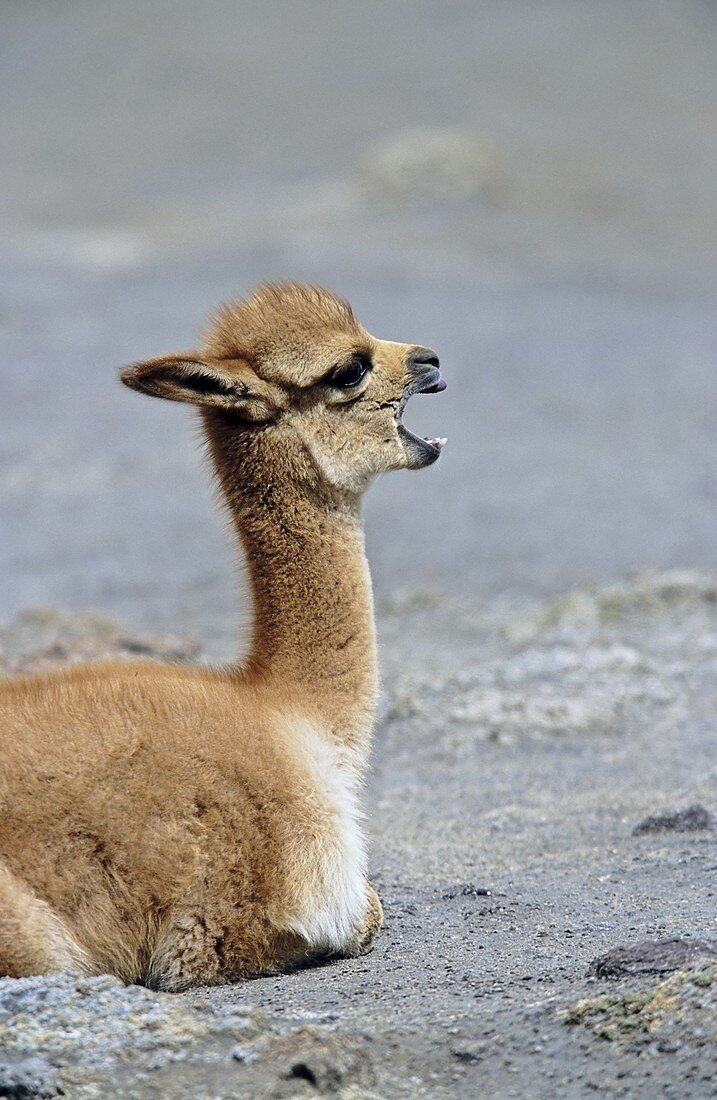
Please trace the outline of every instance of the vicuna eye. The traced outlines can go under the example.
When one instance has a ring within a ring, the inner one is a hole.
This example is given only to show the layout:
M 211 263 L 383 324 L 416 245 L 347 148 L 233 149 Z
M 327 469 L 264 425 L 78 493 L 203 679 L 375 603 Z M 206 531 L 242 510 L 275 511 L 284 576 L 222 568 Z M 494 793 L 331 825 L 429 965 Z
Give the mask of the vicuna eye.
M 358 386 L 370 369 L 370 362 L 362 358 L 358 358 L 337 368 L 327 377 L 327 383 L 338 388 L 346 389 Z

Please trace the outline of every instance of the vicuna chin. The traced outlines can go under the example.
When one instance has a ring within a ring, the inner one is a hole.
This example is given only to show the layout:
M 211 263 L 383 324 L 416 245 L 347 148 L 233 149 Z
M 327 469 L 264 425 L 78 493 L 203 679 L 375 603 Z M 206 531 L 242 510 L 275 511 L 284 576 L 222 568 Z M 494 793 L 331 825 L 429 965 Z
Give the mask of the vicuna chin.
M 346 301 L 320 288 L 282 283 L 262 287 L 247 299 L 220 307 L 197 351 L 154 358 L 125 368 L 121 381 L 139 392 L 197 406 L 218 481 L 249 565 L 254 612 L 253 635 L 248 657 L 238 666 L 190 669 L 149 662 L 95 664 L 4 681 L 0 687 L 0 974 L 19 977 L 69 969 L 80 974 L 106 973 L 168 991 L 282 971 L 320 957 L 359 955 L 369 950 L 383 920 L 380 900 L 366 879 L 366 848 L 361 826 L 360 796 L 369 753 L 377 690 L 376 650 L 371 590 L 360 517 L 360 497 L 377 474 L 436 462 L 444 439 L 418 439 L 401 422 L 407 397 L 444 389 L 435 352 L 423 346 L 377 340 L 360 325 Z

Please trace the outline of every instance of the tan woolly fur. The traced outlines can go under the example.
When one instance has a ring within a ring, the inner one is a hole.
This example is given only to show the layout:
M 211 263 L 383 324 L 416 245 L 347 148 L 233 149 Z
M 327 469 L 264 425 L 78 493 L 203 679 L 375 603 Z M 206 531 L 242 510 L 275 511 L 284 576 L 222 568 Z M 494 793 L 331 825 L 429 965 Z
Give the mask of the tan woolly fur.
M 197 406 L 217 477 L 248 563 L 254 614 L 250 653 L 240 665 L 189 668 L 149 662 L 95 664 L 13 679 L 0 683 L 0 975 L 21 977 L 67 968 L 80 974 L 109 973 L 159 989 L 179 990 L 286 970 L 321 957 L 358 955 L 369 950 L 383 920 L 379 898 L 367 881 L 360 795 L 368 760 L 377 691 L 377 664 L 371 588 L 360 517 L 360 498 L 377 473 L 426 466 L 437 459 L 444 440 L 420 440 L 404 427 L 400 417 L 409 394 L 443 389 L 436 354 L 426 347 L 376 340 L 360 325 L 346 301 L 321 288 L 285 283 L 260 287 L 247 299 L 220 308 L 197 352 L 159 357 L 125 368 L 120 378 L 134 390 Z

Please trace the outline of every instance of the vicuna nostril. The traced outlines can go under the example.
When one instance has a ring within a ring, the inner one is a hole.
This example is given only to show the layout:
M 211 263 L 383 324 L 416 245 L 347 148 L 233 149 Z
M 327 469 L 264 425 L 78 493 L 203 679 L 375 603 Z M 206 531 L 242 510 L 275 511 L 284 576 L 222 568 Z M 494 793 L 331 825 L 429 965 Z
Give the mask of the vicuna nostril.
M 439 368 L 440 364 L 438 356 L 432 350 L 419 348 L 409 354 L 408 363 L 415 366 L 426 366 Z

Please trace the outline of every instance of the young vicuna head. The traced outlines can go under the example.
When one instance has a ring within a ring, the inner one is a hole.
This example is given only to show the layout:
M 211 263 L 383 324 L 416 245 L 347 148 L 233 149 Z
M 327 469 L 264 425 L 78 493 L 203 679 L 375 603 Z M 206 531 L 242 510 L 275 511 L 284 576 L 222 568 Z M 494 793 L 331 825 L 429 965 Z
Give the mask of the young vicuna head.
M 260 287 L 248 300 L 229 303 L 218 310 L 199 352 L 161 357 L 127 367 L 121 376 L 126 385 L 154 396 L 201 406 L 209 422 L 220 420 L 224 429 L 245 436 L 249 453 L 259 449 L 265 456 L 269 442 L 272 456 L 294 477 L 323 482 L 340 490 L 361 493 L 375 475 L 398 468 L 418 469 L 435 462 L 445 440 L 417 438 L 400 420 L 408 397 L 414 393 L 435 393 L 445 388 L 436 354 L 430 348 L 375 339 L 360 325 L 347 302 L 322 288 L 287 283 Z

